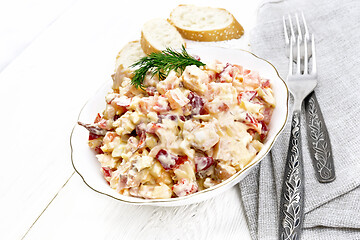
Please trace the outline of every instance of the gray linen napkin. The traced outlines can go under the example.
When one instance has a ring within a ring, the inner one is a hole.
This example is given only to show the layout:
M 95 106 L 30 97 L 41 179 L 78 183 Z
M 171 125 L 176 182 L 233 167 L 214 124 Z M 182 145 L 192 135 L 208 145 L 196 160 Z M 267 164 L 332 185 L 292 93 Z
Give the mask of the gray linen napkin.
M 318 79 L 318 85 L 315 91 L 325 119 L 331 139 L 336 172 L 336 179 L 333 183 L 322 184 L 317 181 L 308 149 L 305 124 L 302 128 L 302 140 L 305 176 L 305 211 L 303 239 L 360 239 L 360 106 L 360 0 L 319 0 L 315 1 L 307 0 L 291 0 L 272 3 L 266 3 L 259 9 L 258 24 L 251 34 L 250 39 L 252 51 L 257 55 L 270 61 L 278 70 L 283 79 L 287 77 L 288 60 L 285 54 L 285 47 L 282 20 L 283 15 L 303 11 L 306 18 L 310 32 L 315 34 L 315 38 L 317 53 Z M 252 239 L 277 239 L 278 219 L 278 213 L 283 174 L 289 139 L 290 126 L 289 122 L 276 142 L 270 154 L 239 184 L 243 203 Z M 304 112 L 302 122 L 305 123 Z

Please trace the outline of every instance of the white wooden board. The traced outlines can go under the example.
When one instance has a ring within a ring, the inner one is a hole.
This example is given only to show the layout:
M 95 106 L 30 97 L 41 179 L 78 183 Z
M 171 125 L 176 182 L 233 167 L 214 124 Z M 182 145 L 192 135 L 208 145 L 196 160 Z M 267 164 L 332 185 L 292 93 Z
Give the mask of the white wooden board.
M 39 22 L 29 20 L 29 24 L 38 24 L 26 32 L 26 23 L 22 29 L 23 43 L 10 46 L 15 54 L 6 57 L 3 62 L 10 63 L 0 74 L 1 145 L 0 198 L 0 239 L 182 239 L 249 239 L 246 225 L 237 187 L 214 199 L 198 204 L 185 207 L 171 208 L 163 208 L 128 206 L 90 190 L 73 171 L 70 160 L 70 150 L 69 139 L 72 128 L 76 121 L 78 113 L 85 102 L 112 74 L 116 54 L 126 42 L 140 38 L 141 25 L 150 18 L 161 17 L 166 18 L 171 10 L 180 3 L 193 3 L 189 0 L 179 1 L 119 1 L 115 0 L 101 1 L 65 1 L 62 6 L 58 0 L 55 6 L 40 0 L 19 0 L 8 8 L 10 12 L 15 3 L 34 14 L 49 11 Z M 259 1 L 221 1 L 209 0 L 196 2 L 200 5 L 207 5 L 226 8 L 230 10 L 248 32 L 256 21 L 256 8 Z M 12 23 L 10 18 L 5 29 L 17 29 L 19 23 Z M 249 48 L 243 40 L 237 47 Z M 3 32 L 0 24 L 0 35 Z M 37 10 L 31 8 L 31 3 Z

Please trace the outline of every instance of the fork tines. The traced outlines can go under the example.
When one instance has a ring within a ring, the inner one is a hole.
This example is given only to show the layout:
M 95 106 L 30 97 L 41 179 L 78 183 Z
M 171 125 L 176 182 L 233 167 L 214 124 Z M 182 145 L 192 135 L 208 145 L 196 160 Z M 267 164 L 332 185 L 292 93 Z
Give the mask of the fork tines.
M 311 39 L 311 50 L 312 60 L 311 73 L 309 73 L 308 68 L 308 64 L 309 60 L 308 55 L 308 49 L 307 44 L 301 44 L 301 40 L 299 35 L 297 41 L 297 46 L 296 50 L 295 49 L 292 42 L 290 42 L 289 55 L 289 75 L 293 75 L 293 68 L 292 66 L 294 61 L 293 52 L 296 51 L 297 55 L 296 58 L 296 74 L 300 75 L 301 74 L 307 75 L 308 74 L 315 74 L 317 73 L 316 64 L 316 56 L 315 49 L 314 34 L 312 34 Z M 301 70 L 301 60 L 305 61 L 304 62 L 303 69 L 303 73 Z
M 308 65 L 309 59 L 312 55 L 312 69 L 311 74 L 315 74 L 316 72 L 315 46 L 314 41 L 314 36 L 312 33 L 311 42 L 311 46 L 307 46 L 310 44 L 310 38 L 308 29 L 306 21 L 303 12 L 301 12 L 302 23 L 300 24 L 299 17 L 297 13 L 295 14 L 296 32 L 294 29 L 293 22 L 289 13 L 287 16 L 287 21 L 285 16 L 283 16 L 283 23 L 285 39 L 285 43 L 289 48 L 289 55 L 290 63 L 294 62 L 297 63 L 297 68 L 295 73 L 300 74 L 302 69 L 304 74 L 308 74 Z M 289 64 L 289 74 L 292 74 L 292 64 Z M 297 49 L 293 46 L 297 43 Z M 303 66 L 301 63 L 302 59 L 304 62 Z M 301 25 L 303 26 L 304 31 L 302 31 Z M 290 31 L 287 31 L 289 27 Z
M 287 17 L 283 16 L 283 25 L 284 29 L 285 41 L 286 45 L 289 45 L 290 43 L 290 39 L 294 44 L 296 40 L 296 35 L 294 34 L 297 34 L 297 36 L 300 36 L 300 40 L 302 41 L 304 36 L 305 40 L 309 41 L 310 40 L 309 35 L 309 33 L 307 25 L 303 12 L 301 12 L 302 22 L 302 23 L 304 30 L 304 35 L 302 33 L 301 26 L 297 12 L 295 15 L 296 27 L 296 33 L 295 33 L 292 21 L 290 14 L 287 15 L 288 23 L 289 21 L 290 34 L 288 32 L 287 27 L 286 18 Z

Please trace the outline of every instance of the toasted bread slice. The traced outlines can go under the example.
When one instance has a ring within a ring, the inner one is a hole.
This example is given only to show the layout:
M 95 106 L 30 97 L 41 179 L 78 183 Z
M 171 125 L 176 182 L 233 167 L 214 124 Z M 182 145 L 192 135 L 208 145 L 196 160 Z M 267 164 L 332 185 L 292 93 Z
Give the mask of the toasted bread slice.
M 157 52 L 167 49 L 165 48 L 180 49 L 183 44 L 185 47 L 185 41 L 175 27 L 170 24 L 164 19 L 154 19 L 145 23 L 142 30 L 141 35 L 141 46 L 143 50 L 147 55 L 153 52 Z
M 115 71 L 117 70 L 120 65 L 122 65 L 126 68 L 128 68 L 137 61 L 146 55 L 143 51 L 139 40 L 135 41 L 132 41 L 126 44 L 118 54 L 116 58 L 115 67 Z
M 176 27 L 183 37 L 183 38 L 196 41 L 221 41 L 239 38 L 243 35 L 244 31 L 243 27 L 238 22 L 231 13 L 224 9 L 207 7 L 202 7 L 191 5 L 180 5 L 171 12 L 169 22 Z

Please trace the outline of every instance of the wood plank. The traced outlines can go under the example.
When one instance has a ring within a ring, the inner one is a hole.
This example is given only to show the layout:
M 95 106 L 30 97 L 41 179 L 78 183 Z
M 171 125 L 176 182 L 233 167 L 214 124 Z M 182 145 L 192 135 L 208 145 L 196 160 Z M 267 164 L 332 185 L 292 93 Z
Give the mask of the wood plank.
M 45 30 L 75 2 L 75 0 L 52 1 L 40 0 L 34 1 L 17 0 L 13 1 L 0 1 L 0 31 L 1 35 L 0 42 L 0 50 L 1 54 L 0 63 L 0 72 L 14 59 L 40 34 Z
M 86 186 L 76 173 L 44 213 L 27 235 L 25 240 L 42 239 L 147 239 L 251 239 L 247 227 L 240 200 L 238 187 L 234 187 L 219 196 L 201 203 L 177 207 L 165 207 L 137 206 L 124 204 L 119 201 L 95 192 Z

